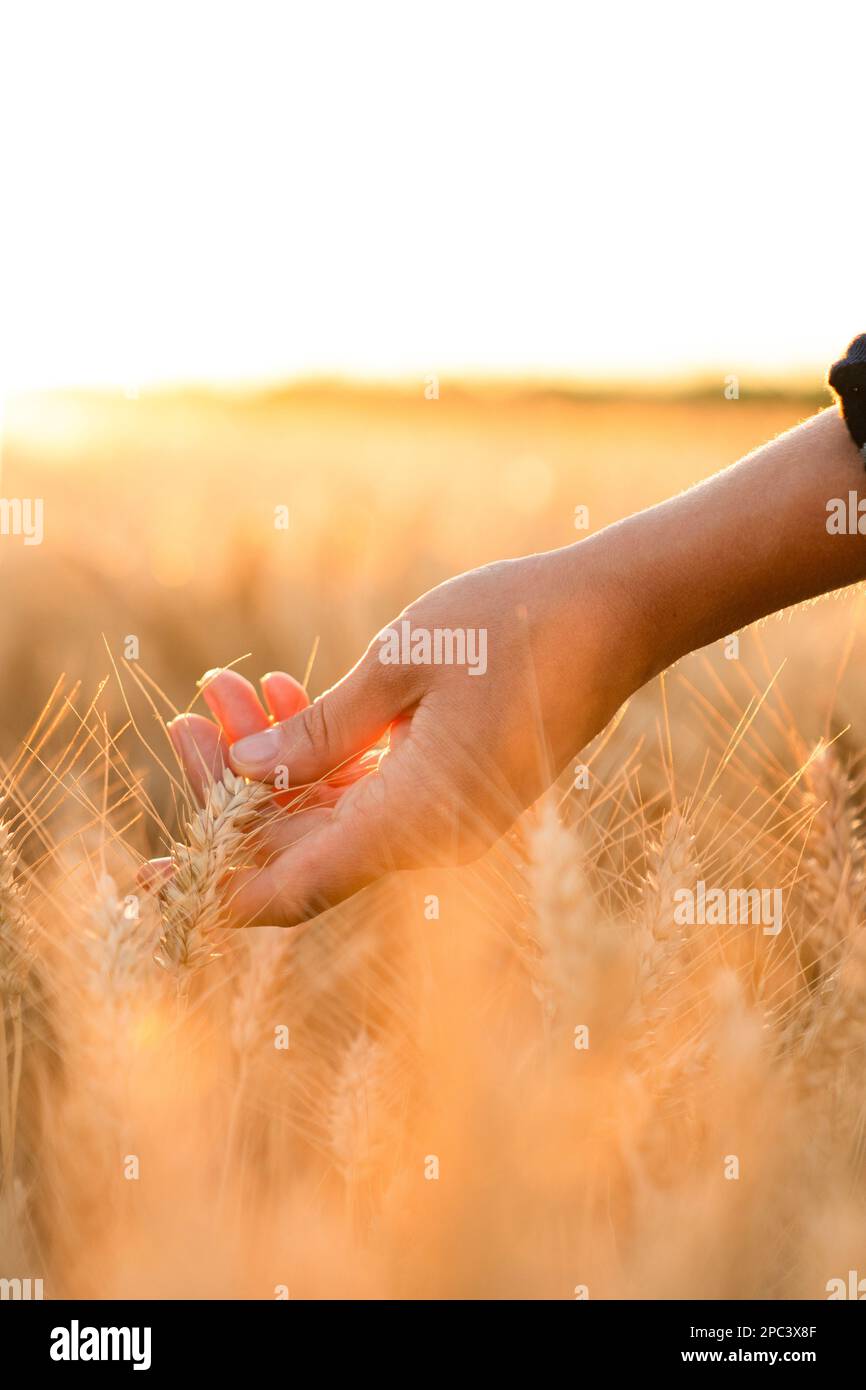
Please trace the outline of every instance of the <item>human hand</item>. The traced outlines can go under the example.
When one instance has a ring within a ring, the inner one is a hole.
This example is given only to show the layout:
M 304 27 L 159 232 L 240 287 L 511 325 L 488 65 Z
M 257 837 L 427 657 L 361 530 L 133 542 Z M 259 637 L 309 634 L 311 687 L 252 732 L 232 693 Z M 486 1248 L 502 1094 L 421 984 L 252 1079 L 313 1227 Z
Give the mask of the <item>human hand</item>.
M 239 925 L 292 925 L 307 920 L 391 870 L 471 861 L 484 851 L 607 721 L 643 677 L 631 601 L 615 574 L 605 572 L 603 551 L 590 539 L 568 549 L 495 564 L 460 576 L 424 595 L 378 636 L 348 676 L 311 704 L 293 679 L 278 672 L 262 679 L 267 714 L 250 683 L 233 670 L 208 674 L 202 691 L 217 724 L 191 714 L 173 723 L 170 734 L 191 782 L 201 794 L 211 773 L 227 763 L 240 775 L 294 789 L 283 814 L 269 825 L 264 855 L 232 874 L 230 916 Z M 445 663 L 449 652 L 465 664 Z

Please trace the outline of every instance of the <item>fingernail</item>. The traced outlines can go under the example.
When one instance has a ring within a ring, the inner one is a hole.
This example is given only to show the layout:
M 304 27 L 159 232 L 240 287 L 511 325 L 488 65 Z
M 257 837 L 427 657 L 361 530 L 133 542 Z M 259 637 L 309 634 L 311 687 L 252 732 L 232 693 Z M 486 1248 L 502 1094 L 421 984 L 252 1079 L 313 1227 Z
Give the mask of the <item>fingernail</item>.
M 148 889 L 153 889 L 163 884 L 171 875 L 173 865 L 171 857 L 163 857 L 149 860 L 140 866 L 136 875 L 139 886 Z
M 189 723 L 189 716 L 185 714 L 175 717 L 167 722 L 166 728 L 173 742 L 180 740 L 184 740 L 188 737 Z
M 231 757 L 236 766 L 252 772 L 258 772 L 271 769 L 280 751 L 281 737 L 279 729 L 269 729 L 244 738 L 231 745 Z

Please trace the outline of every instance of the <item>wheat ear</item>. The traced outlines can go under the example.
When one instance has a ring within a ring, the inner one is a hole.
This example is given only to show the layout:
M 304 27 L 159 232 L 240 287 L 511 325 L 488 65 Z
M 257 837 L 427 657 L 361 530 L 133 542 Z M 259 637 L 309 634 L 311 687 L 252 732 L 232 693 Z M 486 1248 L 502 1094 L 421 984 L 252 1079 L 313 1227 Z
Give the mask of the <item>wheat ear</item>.
M 686 931 L 676 920 L 676 892 L 683 887 L 693 888 L 698 875 L 694 837 L 685 818 L 679 812 L 671 812 L 664 818 L 659 839 L 650 841 L 647 847 L 647 871 L 643 886 L 641 919 L 638 944 L 640 977 L 639 1000 L 643 1025 L 651 1032 L 664 1011 L 664 996 L 671 980 L 680 968 L 687 937 Z
M 547 801 L 542 808 L 539 822 L 529 835 L 530 883 L 535 910 L 538 956 L 530 963 L 534 992 L 541 1003 L 546 1025 L 561 1014 L 566 1004 L 575 1005 L 585 997 L 595 934 L 593 922 L 595 899 L 584 870 L 584 854 L 579 840 L 561 821 L 553 804 Z
M 19 882 L 17 860 L 7 826 L 0 821 L 0 1161 L 0 1185 L 8 1193 L 13 1182 L 16 1122 L 23 1056 L 22 998 L 26 989 L 34 956 L 34 929 L 25 908 L 23 891 Z M 11 1031 L 11 1056 L 7 1033 L 7 1014 Z
M 120 898 L 115 880 L 108 873 L 101 873 L 97 879 L 95 896 L 90 908 L 86 940 L 91 971 L 91 985 L 94 996 L 113 1007 L 123 1006 L 139 987 L 148 956 L 144 948 L 142 924 L 137 914 Z
M 85 991 L 86 1017 L 81 1031 L 82 1045 L 85 1049 L 85 1066 L 101 1081 L 94 1089 L 94 1103 L 103 1102 L 105 1109 L 105 1122 L 118 1129 L 127 1106 L 127 1091 L 134 1044 L 133 1021 L 137 1011 L 146 1004 L 152 980 L 152 932 L 134 909 L 135 900 L 121 900 L 115 880 L 104 871 L 97 878 L 94 897 L 88 905 L 84 938 L 86 957 Z
M 861 928 L 853 940 L 843 963 L 835 975 L 825 981 L 817 997 L 811 1025 L 802 1039 L 800 1056 L 804 1071 L 803 1083 L 806 1094 L 812 1096 L 833 1096 L 838 1093 L 850 1060 L 862 1052 L 866 1038 L 866 928 Z
M 280 1011 L 300 939 L 296 933 L 278 928 L 264 928 L 252 935 L 247 945 L 246 964 L 238 979 L 231 1007 L 231 1040 L 242 1072 L 266 1039 L 273 1044 L 273 1027 L 282 1020 Z
M 852 783 L 832 750 L 826 749 L 809 763 L 804 776 L 807 805 L 816 809 L 810 827 L 805 865 L 808 885 L 810 915 L 814 923 L 799 943 L 802 963 L 810 976 L 819 980 L 832 974 L 840 962 L 846 943 L 851 941 L 863 922 L 866 909 L 866 858 L 861 837 L 861 821 L 854 804 Z
M 339 1169 L 347 1184 L 351 1185 L 372 1177 L 386 1152 L 385 1122 L 388 1102 L 384 1047 L 362 1030 L 349 1045 L 336 1079 L 329 1112 L 329 1127 L 331 1148 Z
M 686 818 L 676 810 L 665 814 L 657 837 L 648 840 L 637 942 L 637 983 L 633 1018 L 635 1031 L 629 1047 L 631 1069 L 650 1106 L 636 1141 L 643 1174 L 662 1186 L 671 1181 L 671 1150 L 675 1131 L 685 1143 L 688 1116 L 695 1085 L 707 1064 L 709 1049 L 706 1038 L 661 1037 L 670 1012 L 672 989 L 681 982 L 690 944 L 686 927 L 676 920 L 677 892 L 695 885 L 699 872 L 694 836 Z
M 195 812 L 187 824 L 188 843 L 173 842 L 171 854 L 172 874 L 161 891 L 162 931 L 155 956 L 156 961 L 176 978 L 179 1001 L 185 999 L 191 978 L 220 954 L 214 949 L 228 916 L 223 880 L 224 872 L 235 862 L 252 835 L 262 809 L 270 802 L 271 789 L 258 783 L 249 784 L 226 769 L 223 779 L 212 784 L 207 804 Z

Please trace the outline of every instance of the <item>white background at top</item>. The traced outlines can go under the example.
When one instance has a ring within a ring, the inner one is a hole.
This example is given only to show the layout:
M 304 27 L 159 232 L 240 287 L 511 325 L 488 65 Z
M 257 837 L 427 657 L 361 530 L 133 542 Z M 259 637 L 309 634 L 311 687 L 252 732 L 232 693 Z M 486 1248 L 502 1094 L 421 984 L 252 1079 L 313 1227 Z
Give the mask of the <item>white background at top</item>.
M 824 365 L 866 321 L 862 248 L 864 201 L 860 111 L 866 22 L 854 6 L 751 3 L 568 4 L 390 3 L 46 3 L 18 0 L 0 19 L 0 377 L 6 386 L 330 374 L 377 376 L 439 372 L 652 375 L 712 368 L 782 372 Z

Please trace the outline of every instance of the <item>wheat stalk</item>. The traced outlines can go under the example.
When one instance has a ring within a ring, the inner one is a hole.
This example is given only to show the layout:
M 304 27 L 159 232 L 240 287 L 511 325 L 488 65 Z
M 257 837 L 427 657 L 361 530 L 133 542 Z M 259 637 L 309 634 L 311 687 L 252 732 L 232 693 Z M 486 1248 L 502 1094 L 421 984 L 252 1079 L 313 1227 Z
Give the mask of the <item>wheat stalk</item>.
M 0 821 L 0 994 L 7 1001 L 22 997 L 25 990 L 34 955 L 34 930 L 24 906 L 24 894 L 18 879 L 18 866 L 9 831 L 4 822 Z
M 295 933 L 278 928 L 262 928 L 248 935 L 245 968 L 241 971 L 231 1003 L 230 1020 L 230 1037 L 237 1059 L 237 1074 L 229 1115 L 221 1191 L 224 1195 L 229 1172 L 238 1144 L 238 1131 L 250 1070 L 258 1057 L 264 1057 L 266 1047 L 272 1049 L 274 1044 L 274 1028 L 285 1020 L 281 1016 L 281 1008 L 286 996 L 286 987 L 293 973 L 300 937 Z
M 247 783 L 227 769 L 221 781 L 214 782 L 206 805 L 196 811 L 187 823 L 188 843 L 173 842 L 171 851 L 172 873 L 161 891 L 162 931 L 154 959 L 176 978 L 179 999 L 184 999 L 192 977 L 220 954 L 214 949 L 228 916 L 223 877 L 247 845 L 262 810 L 271 800 L 270 788 L 257 783 Z
M 866 1041 L 866 928 L 861 928 L 853 940 L 843 963 L 835 975 L 825 981 L 817 997 L 811 1024 L 800 1043 L 800 1059 L 804 1067 L 803 1082 L 807 1095 L 833 1097 L 838 1094 L 852 1054 L 861 1053 Z

